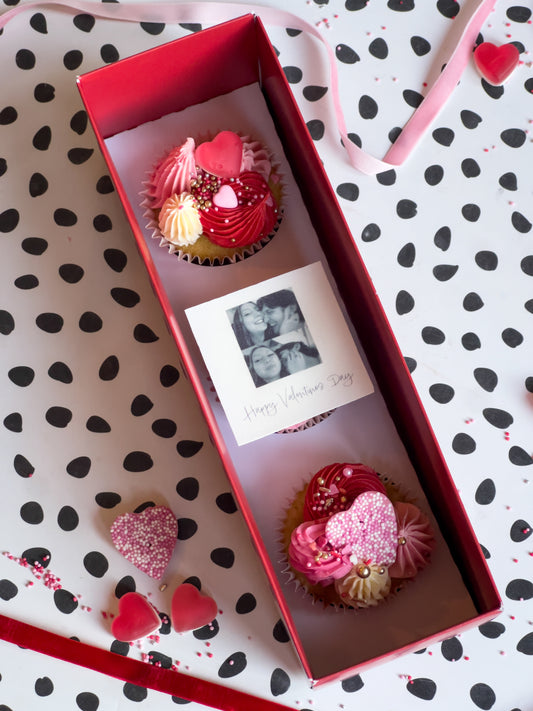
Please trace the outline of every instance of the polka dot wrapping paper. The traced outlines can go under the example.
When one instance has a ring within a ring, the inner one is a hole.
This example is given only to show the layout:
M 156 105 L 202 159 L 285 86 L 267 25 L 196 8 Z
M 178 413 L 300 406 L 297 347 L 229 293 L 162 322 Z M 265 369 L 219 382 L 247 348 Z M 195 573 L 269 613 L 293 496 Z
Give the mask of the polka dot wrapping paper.
M 138 645 L 114 645 L 113 651 L 215 680 L 295 708 L 332 709 L 369 704 L 376 708 L 409 709 L 424 700 L 430 708 L 531 708 L 530 668 L 533 649 L 531 511 L 531 331 L 533 257 L 531 247 L 531 127 L 533 119 L 530 4 L 500 1 L 481 33 L 485 41 L 517 44 L 522 61 L 503 88 L 488 85 L 470 64 L 452 97 L 406 165 L 370 178 L 351 169 L 340 145 L 330 99 L 327 64 L 316 42 L 300 31 L 267 28 L 410 369 L 504 601 L 504 611 L 494 622 L 313 692 L 296 659 L 190 389 L 90 129 L 75 84 L 76 75 L 199 29 L 199 25 L 165 26 L 159 23 L 124 23 L 34 7 L 11 21 L 0 36 L 0 52 L 10 78 L 0 88 L 0 266 L 1 412 L 2 474 L 0 612 L 40 625 L 48 619 L 67 636 L 94 636 L 103 649 L 111 646 L 107 613 L 124 590 L 148 591 L 147 580 L 113 548 L 107 532 L 119 512 L 139 510 L 151 503 L 169 506 L 178 518 L 178 539 L 172 560 L 216 599 L 221 613 L 214 624 L 182 637 L 171 658 L 158 652 L 157 639 Z M 318 28 L 335 49 L 343 106 L 351 139 L 379 157 L 384 154 L 446 59 L 444 49 L 462 2 L 298 2 L 289 9 Z M 1 643 L 0 705 L 12 709 L 35 706 L 35 697 L 50 697 L 59 708 L 129 708 L 133 700 L 156 710 L 180 705 L 182 701 Z M 159 470 L 166 473 L 156 501 L 149 477 Z M 24 552 L 31 570 L 16 563 Z

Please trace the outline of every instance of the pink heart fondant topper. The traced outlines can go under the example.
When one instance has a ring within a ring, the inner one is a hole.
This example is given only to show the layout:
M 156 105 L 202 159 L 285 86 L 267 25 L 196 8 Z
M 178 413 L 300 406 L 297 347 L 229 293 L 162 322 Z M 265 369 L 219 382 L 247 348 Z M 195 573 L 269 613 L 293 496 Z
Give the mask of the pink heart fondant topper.
M 213 202 L 215 206 L 222 208 L 230 209 L 234 208 L 238 206 L 238 199 L 236 194 L 232 187 L 227 184 L 223 184 L 219 189 L 213 197 Z
M 486 81 L 492 85 L 498 86 L 504 84 L 518 65 L 519 61 L 519 51 L 515 45 L 511 43 L 499 46 L 493 44 L 488 42 L 484 42 L 477 46 L 474 52 L 474 62 L 480 74 Z
M 127 642 L 132 642 L 142 638 L 154 632 L 160 628 L 162 623 L 160 618 L 156 610 L 146 598 L 139 593 L 135 592 L 127 592 L 119 600 L 119 613 L 113 620 L 111 627 L 111 631 L 116 640 Z
M 118 517 L 112 525 L 110 531 L 113 542 L 118 551 L 128 560 L 140 570 L 155 579 L 161 579 L 168 565 L 177 541 L 178 529 L 177 519 L 169 508 L 164 506 L 152 506 L 139 513 L 127 513 Z
M 178 632 L 185 632 L 197 629 L 206 625 L 213 621 L 217 615 L 218 610 L 215 600 L 209 596 L 202 593 L 193 585 L 189 583 L 182 583 L 174 592 L 171 605 L 171 622 L 174 629 Z
M 241 139 L 237 134 L 231 131 L 222 131 L 211 141 L 205 142 L 197 146 L 195 153 L 195 157 L 197 165 L 207 172 L 220 178 L 235 178 L 240 174 L 243 154 L 243 147 Z
M 395 512 L 392 504 L 385 494 L 374 491 L 368 491 L 359 495 L 348 510 L 340 512 L 331 516 L 326 525 L 325 536 L 332 546 L 336 548 L 347 545 L 351 547 L 352 554 L 360 561 L 368 561 L 376 565 L 390 566 L 396 560 L 397 550 L 397 522 Z

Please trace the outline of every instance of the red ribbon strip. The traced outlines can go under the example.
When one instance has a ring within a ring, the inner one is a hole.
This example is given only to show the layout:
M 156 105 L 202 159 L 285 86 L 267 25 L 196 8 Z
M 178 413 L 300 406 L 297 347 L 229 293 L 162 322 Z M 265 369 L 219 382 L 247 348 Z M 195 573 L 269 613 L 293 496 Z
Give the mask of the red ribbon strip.
M 76 664 L 87 668 L 145 688 L 149 688 L 224 711 L 292 711 L 289 707 L 205 680 L 175 671 L 162 668 L 73 640 L 14 619 L 0 615 L 0 639 L 4 640 L 60 660 Z

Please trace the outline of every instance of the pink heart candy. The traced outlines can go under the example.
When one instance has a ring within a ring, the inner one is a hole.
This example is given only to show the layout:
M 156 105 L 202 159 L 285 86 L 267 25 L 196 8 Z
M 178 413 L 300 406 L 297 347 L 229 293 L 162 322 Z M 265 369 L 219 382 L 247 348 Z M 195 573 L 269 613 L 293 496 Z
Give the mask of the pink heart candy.
M 352 555 L 361 561 L 369 561 L 376 565 L 382 565 L 387 567 L 393 564 L 396 558 L 398 537 L 396 515 L 392 504 L 385 494 L 374 491 L 368 491 L 359 495 L 348 510 L 332 515 L 326 525 L 325 535 L 330 544 L 336 548 L 346 545 L 351 545 Z
M 132 642 L 142 638 L 154 632 L 160 628 L 162 623 L 160 618 L 156 610 L 146 598 L 139 593 L 135 592 L 127 592 L 119 599 L 119 613 L 113 620 L 111 627 L 111 631 L 114 637 L 118 640 L 126 642 Z
M 217 207 L 230 209 L 238 206 L 238 200 L 237 196 L 231 186 L 227 184 L 223 184 L 219 189 L 213 197 L 213 202 Z
M 474 62 L 480 74 L 491 84 L 497 86 L 501 85 L 507 80 L 519 63 L 519 51 L 515 45 L 511 43 L 499 46 L 493 44 L 488 42 L 484 42 L 477 46 L 474 52 Z
M 176 518 L 171 510 L 164 506 L 152 506 L 139 513 L 129 513 L 119 516 L 112 525 L 110 531 L 113 542 L 118 551 L 128 560 L 140 570 L 155 579 L 161 579 L 172 555 L 177 540 L 178 526 Z
M 189 583 L 182 583 L 174 592 L 171 605 L 171 619 L 172 625 L 177 632 L 185 632 L 200 628 L 208 624 L 214 620 L 218 613 L 217 605 L 214 599 L 202 593 L 193 585 Z
M 231 131 L 221 131 L 212 141 L 202 143 L 196 148 L 195 155 L 196 163 L 204 170 L 211 174 L 221 178 L 229 178 L 236 177 L 240 174 L 242 161 L 243 147 L 241 139 L 238 135 Z

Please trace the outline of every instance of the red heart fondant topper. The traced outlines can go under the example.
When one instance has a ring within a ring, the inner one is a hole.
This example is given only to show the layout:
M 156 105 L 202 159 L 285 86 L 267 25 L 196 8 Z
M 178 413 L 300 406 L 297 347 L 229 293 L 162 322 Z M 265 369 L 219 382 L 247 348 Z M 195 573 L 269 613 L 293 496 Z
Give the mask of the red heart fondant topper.
M 237 177 L 241 173 L 241 168 L 243 152 L 243 147 L 241 139 L 237 134 L 231 131 L 221 131 L 212 141 L 202 143 L 196 148 L 195 157 L 197 165 L 207 172 L 220 178 L 224 178 L 228 179 Z
M 484 79 L 491 84 L 497 86 L 502 85 L 509 77 L 519 63 L 519 51 L 515 45 L 511 43 L 499 46 L 493 44 L 488 42 L 483 42 L 474 50 L 474 62 L 479 72 Z
M 214 599 L 201 593 L 195 586 L 189 583 L 183 583 L 174 592 L 171 605 L 171 620 L 173 628 L 178 632 L 185 632 L 200 628 L 208 624 L 214 620 L 218 612 L 216 603 Z
M 127 592 L 119 600 L 119 612 L 118 616 L 114 618 L 111 627 L 111 631 L 113 635 L 117 640 L 127 642 L 132 642 L 142 638 L 158 630 L 161 626 L 161 620 L 156 610 L 146 598 L 139 593 L 135 592 Z

